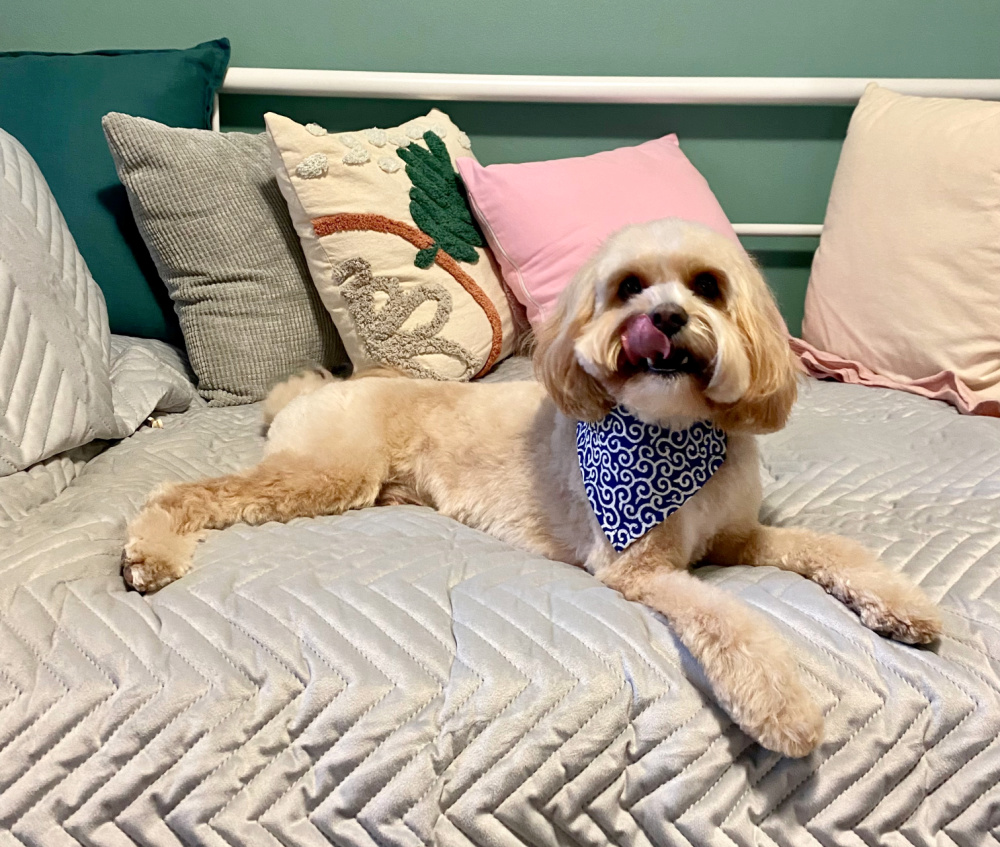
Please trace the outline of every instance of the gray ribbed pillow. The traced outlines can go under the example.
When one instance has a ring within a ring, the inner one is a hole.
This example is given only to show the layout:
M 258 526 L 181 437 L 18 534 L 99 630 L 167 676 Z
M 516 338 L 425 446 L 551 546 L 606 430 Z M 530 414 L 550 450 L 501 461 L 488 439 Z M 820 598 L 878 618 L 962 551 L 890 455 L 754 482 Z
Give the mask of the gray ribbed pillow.
M 274 383 L 303 366 L 316 363 L 342 370 L 349 361 L 332 322 L 315 290 L 285 203 L 276 184 L 265 134 L 224 133 L 168 127 L 149 120 L 112 112 L 103 118 L 103 126 L 120 178 L 127 191 L 134 217 L 177 310 L 192 367 L 198 378 L 200 393 L 213 405 L 236 405 L 260 400 Z

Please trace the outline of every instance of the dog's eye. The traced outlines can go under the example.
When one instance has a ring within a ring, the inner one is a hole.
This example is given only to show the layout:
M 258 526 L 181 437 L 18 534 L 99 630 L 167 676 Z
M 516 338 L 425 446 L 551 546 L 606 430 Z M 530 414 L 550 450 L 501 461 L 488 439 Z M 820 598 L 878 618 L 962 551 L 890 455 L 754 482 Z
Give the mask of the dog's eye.
M 720 295 L 719 280 L 713 273 L 705 271 L 697 274 L 693 279 L 691 283 L 691 287 L 694 293 L 706 300 L 713 301 L 717 300 Z
M 638 276 L 630 274 L 621 281 L 618 288 L 618 295 L 620 299 L 626 300 L 642 292 L 643 288 L 642 282 Z

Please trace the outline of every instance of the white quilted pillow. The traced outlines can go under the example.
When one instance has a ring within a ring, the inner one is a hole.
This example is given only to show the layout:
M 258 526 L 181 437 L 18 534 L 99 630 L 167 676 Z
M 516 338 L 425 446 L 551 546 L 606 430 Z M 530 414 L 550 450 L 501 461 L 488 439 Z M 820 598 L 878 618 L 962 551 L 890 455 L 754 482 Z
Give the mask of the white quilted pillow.
M 0 129 L 0 367 L 0 476 L 5 476 L 55 454 L 99 438 L 113 438 L 120 434 L 121 424 L 115 420 L 110 369 L 110 341 L 104 297 L 91 276 L 45 180 L 31 156 L 18 141 Z

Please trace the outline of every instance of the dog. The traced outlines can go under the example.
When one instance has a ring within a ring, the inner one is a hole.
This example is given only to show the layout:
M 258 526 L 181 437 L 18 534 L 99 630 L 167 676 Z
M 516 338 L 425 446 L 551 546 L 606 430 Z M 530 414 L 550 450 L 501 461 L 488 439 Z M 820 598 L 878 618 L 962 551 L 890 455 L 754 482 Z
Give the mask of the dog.
M 301 374 L 273 390 L 264 407 L 270 425 L 264 460 L 246 472 L 204 481 L 169 485 L 154 493 L 129 527 L 122 572 L 129 587 L 154 592 L 187 572 L 204 530 L 337 513 L 387 504 L 422 504 L 522 549 L 584 568 L 612 589 L 659 612 L 702 668 L 717 700 L 744 732 L 767 748 L 795 758 L 806 755 L 822 741 L 823 715 L 802 682 L 796 662 L 765 616 L 691 573 L 692 564 L 770 566 L 802 574 L 854 610 L 864 626 L 910 645 L 931 642 L 942 629 L 938 612 L 921 591 L 853 541 L 800 529 L 764 527 L 757 520 L 763 494 L 754 435 L 782 428 L 796 399 L 798 373 L 775 301 L 757 266 L 737 244 L 703 226 L 670 219 L 625 228 L 608 239 L 565 290 L 538 334 L 534 358 L 537 381 L 462 384 L 394 377 L 335 380 L 325 372 Z M 724 455 L 702 474 L 702 484 L 678 507 L 623 547 L 611 543 L 586 486 L 579 442 L 617 410 L 650 431 L 687 432 L 697 423 Z

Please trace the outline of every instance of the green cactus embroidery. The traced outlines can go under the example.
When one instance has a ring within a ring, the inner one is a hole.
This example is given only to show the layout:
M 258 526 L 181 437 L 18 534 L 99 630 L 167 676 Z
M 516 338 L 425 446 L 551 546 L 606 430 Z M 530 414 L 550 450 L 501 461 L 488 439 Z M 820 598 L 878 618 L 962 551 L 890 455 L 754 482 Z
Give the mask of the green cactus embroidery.
M 444 143 L 436 133 L 428 131 L 423 134 L 426 149 L 415 142 L 396 151 L 403 161 L 412 184 L 410 192 L 410 211 L 415 224 L 433 240 L 434 244 L 418 252 L 414 264 L 421 269 L 432 265 L 439 249 L 456 260 L 474 264 L 478 262 L 479 255 L 475 248 L 484 246 L 483 238 L 470 213 L 459 177 L 452 165 L 450 156 Z

